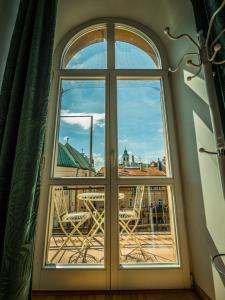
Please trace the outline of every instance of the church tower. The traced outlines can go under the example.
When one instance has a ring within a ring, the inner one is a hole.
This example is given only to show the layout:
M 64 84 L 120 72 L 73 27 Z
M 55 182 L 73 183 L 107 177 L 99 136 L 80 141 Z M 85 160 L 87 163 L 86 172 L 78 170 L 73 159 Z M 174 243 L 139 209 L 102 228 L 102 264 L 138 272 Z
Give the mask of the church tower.
M 123 161 L 123 165 L 124 167 L 128 167 L 130 165 L 129 160 L 129 155 L 126 149 L 126 147 L 122 156 Z

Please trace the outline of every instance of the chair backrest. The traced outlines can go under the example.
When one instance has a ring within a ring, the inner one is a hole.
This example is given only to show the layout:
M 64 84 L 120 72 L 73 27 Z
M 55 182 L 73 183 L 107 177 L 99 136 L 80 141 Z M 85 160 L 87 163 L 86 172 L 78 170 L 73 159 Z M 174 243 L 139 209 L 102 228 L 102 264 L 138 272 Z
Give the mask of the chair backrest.
M 136 187 L 136 191 L 134 203 L 134 207 L 133 208 L 136 213 L 138 218 L 140 218 L 141 208 L 142 210 L 142 205 L 144 190 L 144 186 L 141 185 Z
M 59 186 L 54 186 L 52 190 L 52 195 L 56 212 L 57 213 L 58 221 L 61 222 L 62 216 L 69 212 L 68 211 L 64 195 L 64 192 L 63 187 Z

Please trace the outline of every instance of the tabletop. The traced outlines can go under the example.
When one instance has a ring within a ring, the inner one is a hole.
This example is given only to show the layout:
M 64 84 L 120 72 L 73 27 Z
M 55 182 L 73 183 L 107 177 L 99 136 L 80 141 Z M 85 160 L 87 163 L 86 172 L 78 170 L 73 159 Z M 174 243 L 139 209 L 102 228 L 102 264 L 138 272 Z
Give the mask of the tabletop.
M 92 193 L 82 193 L 78 195 L 78 199 L 80 200 L 95 201 L 105 201 L 105 193 L 94 192 Z M 124 199 L 124 195 L 123 193 L 119 193 L 119 200 Z

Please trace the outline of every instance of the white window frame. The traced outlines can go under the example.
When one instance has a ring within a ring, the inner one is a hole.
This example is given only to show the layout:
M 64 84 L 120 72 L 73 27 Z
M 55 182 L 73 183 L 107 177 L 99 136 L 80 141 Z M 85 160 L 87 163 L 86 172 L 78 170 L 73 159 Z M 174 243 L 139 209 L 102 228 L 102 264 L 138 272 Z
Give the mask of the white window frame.
M 43 280 L 49 276 L 43 274 L 44 271 L 47 275 L 51 267 L 45 265 L 45 257 L 49 223 L 49 217 L 52 207 L 49 202 L 49 191 L 51 186 L 56 185 L 106 185 L 106 198 L 113 194 L 118 194 L 117 186 L 122 185 L 136 185 L 140 184 L 156 186 L 165 185 L 170 185 L 173 193 L 173 210 L 175 222 L 174 227 L 176 231 L 177 243 L 177 247 L 179 262 L 176 266 L 151 266 L 151 269 L 159 269 L 165 274 L 175 274 L 174 271 L 177 271 L 182 279 L 176 286 L 184 288 L 190 287 L 189 264 L 184 211 L 182 196 L 178 154 L 175 127 L 173 105 L 170 84 L 166 51 L 157 36 L 148 28 L 135 22 L 118 18 L 102 18 L 84 24 L 69 32 L 57 47 L 54 54 L 53 65 L 53 76 L 50 96 L 48 118 L 48 123 L 44 156 L 45 162 L 42 178 L 38 224 L 37 228 L 36 247 L 34 269 L 34 289 L 43 289 L 44 284 Z M 165 177 L 131 178 L 118 178 L 117 173 L 115 170 L 118 159 L 117 146 L 117 136 L 115 132 L 111 132 L 109 121 L 109 110 L 113 113 L 114 117 L 110 124 L 116 129 L 116 106 L 112 101 L 109 108 L 109 102 L 106 101 L 106 135 L 106 149 L 105 153 L 106 165 L 106 178 L 53 178 L 53 162 L 55 162 L 55 147 L 57 135 L 59 103 L 59 85 L 60 79 L 71 78 L 100 78 L 104 77 L 106 81 L 106 97 L 116 99 L 116 87 L 115 83 L 117 77 L 123 78 L 128 76 L 150 79 L 160 79 L 162 83 L 162 88 L 164 95 L 164 105 L 162 108 L 162 114 L 165 120 L 168 150 L 168 156 L 170 159 L 170 176 Z M 108 56 L 108 69 L 104 70 L 71 70 L 61 69 L 62 56 L 65 50 L 66 45 L 82 30 L 91 26 L 107 23 L 108 32 L 107 41 L 109 55 Z M 158 69 L 144 70 L 145 69 L 128 70 L 114 69 L 115 63 L 112 53 L 114 50 L 114 33 L 113 26 L 118 23 L 135 28 L 150 38 L 159 54 L 162 68 Z M 106 256 L 111 257 L 110 263 L 114 265 L 114 271 L 108 274 L 107 267 L 110 262 L 106 258 L 106 264 L 103 268 L 111 279 L 116 281 L 118 277 L 115 270 L 119 268 L 118 254 L 110 254 L 110 246 L 109 231 L 113 224 L 118 224 L 118 207 L 116 201 L 108 201 L 105 208 L 107 216 L 111 210 L 117 213 L 113 214 L 111 220 L 106 220 Z M 113 232 L 113 242 L 118 250 L 118 233 Z M 143 267 L 139 268 L 131 268 L 130 271 L 140 272 L 145 271 Z M 121 286 L 124 287 L 124 276 L 119 276 L 122 282 Z M 109 133 L 113 134 L 114 138 L 109 142 Z M 49 285 L 50 289 L 54 284 L 54 278 Z M 67 278 L 66 271 L 66 267 L 62 274 Z M 158 283 L 153 281 L 153 289 Z M 80 280 L 76 283 L 82 287 Z M 107 280 L 106 289 L 110 285 Z M 92 269 L 90 266 L 87 271 Z M 109 144 L 111 149 L 109 153 Z M 110 182 L 114 182 L 113 186 Z M 95 282 L 94 287 L 97 287 Z

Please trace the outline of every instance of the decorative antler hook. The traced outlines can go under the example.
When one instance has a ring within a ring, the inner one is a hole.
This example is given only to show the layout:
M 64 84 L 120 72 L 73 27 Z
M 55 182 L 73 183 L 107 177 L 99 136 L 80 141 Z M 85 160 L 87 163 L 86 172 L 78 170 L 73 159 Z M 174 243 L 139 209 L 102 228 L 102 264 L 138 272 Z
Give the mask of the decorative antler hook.
M 190 55 L 197 55 L 199 60 L 199 64 L 195 63 L 191 60 L 190 59 L 186 61 L 186 63 L 188 66 L 192 66 L 198 68 L 197 72 L 192 76 L 190 76 L 186 79 L 189 81 L 193 78 L 197 76 L 200 72 L 201 71 L 202 61 L 200 53 L 201 51 L 200 46 L 193 40 L 191 36 L 187 34 L 183 34 L 176 36 L 172 35 L 170 32 L 170 28 L 168 27 L 167 26 L 164 30 L 164 32 L 170 39 L 175 41 L 180 39 L 182 38 L 186 38 L 194 44 L 197 48 L 198 52 L 192 52 L 184 54 L 182 58 L 180 60 L 175 68 L 169 68 L 169 71 L 175 73 L 173 72 L 177 72 L 182 64 L 185 58 Z
M 191 60 L 186 60 L 186 65 L 198 68 L 197 72 L 192 76 L 188 76 L 187 80 L 190 80 L 196 77 L 201 72 L 201 68 L 203 63 L 203 59 L 206 62 L 210 62 L 213 64 L 220 65 L 224 63 L 225 63 L 225 59 L 221 60 L 220 61 L 216 60 L 217 54 L 222 50 L 222 46 L 221 45 L 218 41 L 225 32 L 225 28 L 221 31 L 213 41 L 209 47 L 209 40 L 212 28 L 213 23 L 217 15 L 222 9 L 225 5 L 225 0 L 223 0 L 221 4 L 217 10 L 215 11 L 210 20 L 207 34 L 204 47 L 206 49 L 201 49 L 197 42 L 188 34 L 183 34 L 176 36 L 172 35 L 170 32 L 170 28 L 166 27 L 164 30 L 165 35 L 167 35 L 169 39 L 176 41 L 182 38 L 186 38 L 190 41 L 197 47 L 198 51 L 193 53 L 188 53 L 184 54 L 182 58 L 180 60 L 175 68 L 169 68 L 169 71 L 174 73 L 178 71 L 184 60 L 188 55 L 198 55 L 199 61 L 198 65 Z M 205 55 L 202 54 L 203 50 L 205 51 Z

